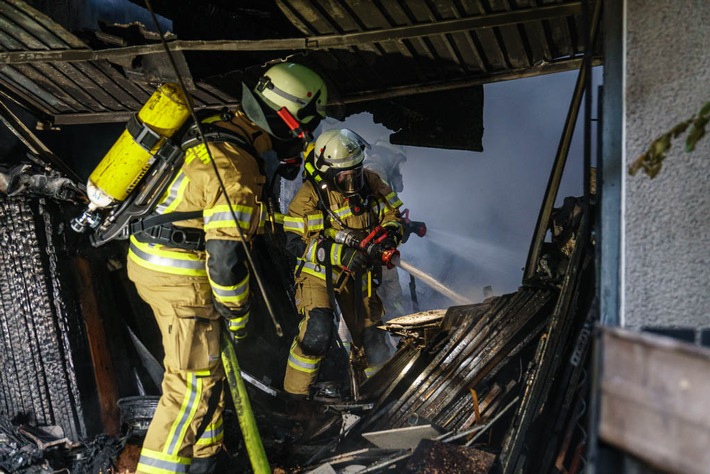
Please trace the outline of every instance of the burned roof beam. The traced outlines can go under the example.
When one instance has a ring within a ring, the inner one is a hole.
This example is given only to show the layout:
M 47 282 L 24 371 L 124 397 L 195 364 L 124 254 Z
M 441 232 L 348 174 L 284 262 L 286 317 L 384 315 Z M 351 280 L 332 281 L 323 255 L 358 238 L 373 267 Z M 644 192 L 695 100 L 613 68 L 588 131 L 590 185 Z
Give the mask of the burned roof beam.
M 581 1 L 546 6 L 508 12 L 397 27 L 391 29 L 300 38 L 252 40 L 222 40 L 216 41 L 178 40 L 169 42 L 168 47 L 173 51 L 282 51 L 338 49 L 385 41 L 394 41 L 418 37 L 490 28 L 581 14 Z M 16 64 L 40 62 L 67 62 L 109 60 L 141 55 L 164 54 L 163 44 L 152 44 L 99 50 L 82 49 L 0 52 L 0 64 Z
M 77 182 L 81 181 L 77 174 L 45 145 L 10 109 L 4 102 L 0 101 L 0 121 L 7 126 L 10 131 L 30 150 L 30 152 L 40 158 L 44 163 L 53 165 L 60 171 Z
M 74 113 L 58 114 L 53 116 L 52 125 L 56 126 L 67 125 L 76 125 L 98 123 L 125 122 L 133 116 L 137 111 L 129 110 L 123 111 L 116 111 L 85 113 Z M 210 106 L 208 105 L 197 105 L 195 110 L 201 110 Z M 221 105 L 229 107 L 236 105 L 235 103 L 229 102 Z
M 434 92 L 464 88 L 485 84 L 510 80 L 577 69 L 581 63 L 582 59 L 548 63 L 530 68 L 493 74 L 487 76 L 457 81 L 452 81 L 444 83 L 423 83 L 380 90 L 371 90 L 349 95 L 342 98 L 341 102 L 328 104 L 332 105 L 339 105 L 359 103 Z M 100 122 L 123 122 L 128 120 L 134 112 L 133 110 L 120 111 L 84 113 L 58 113 L 53 115 L 52 124 L 57 126 L 66 125 L 86 124 Z M 602 64 L 601 58 L 596 58 L 592 64 L 596 66 Z

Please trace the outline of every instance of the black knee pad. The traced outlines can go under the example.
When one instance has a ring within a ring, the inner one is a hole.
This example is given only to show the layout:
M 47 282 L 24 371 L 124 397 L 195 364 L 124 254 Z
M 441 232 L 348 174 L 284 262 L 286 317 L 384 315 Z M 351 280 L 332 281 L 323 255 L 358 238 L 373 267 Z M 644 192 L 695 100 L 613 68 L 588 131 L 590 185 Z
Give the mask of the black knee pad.
M 332 310 L 328 308 L 315 308 L 310 311 L 306 329 L 301 345 L 302 350 L 306 355 L 315 356 L 320 356 L 325 354 L 327 348 L 334 329 L 334 314 Z
M 377 366 L 386 362 L 390 356 L 390 350 L 386 340 L 386 332 L 380 329 L 376 326 L 371 326 L 363 330 L 363 346 L 367 360 L 368 366 Z

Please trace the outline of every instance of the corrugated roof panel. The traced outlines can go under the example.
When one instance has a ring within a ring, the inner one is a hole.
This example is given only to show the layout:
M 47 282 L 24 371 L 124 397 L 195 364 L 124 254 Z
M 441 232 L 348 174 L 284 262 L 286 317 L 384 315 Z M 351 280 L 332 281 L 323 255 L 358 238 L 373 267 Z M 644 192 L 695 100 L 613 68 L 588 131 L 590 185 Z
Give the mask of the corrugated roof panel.
M 358 55 L 367 69 L 358 71 L 360 77 L 352 77 L 353 71 L 348 71 L 348 77 L 339 77 L 349 90 L 371 90 L 479 78 L 483 84 L 488 77 L 509 74 L 513 77 L 535 72 L 542 65 L 556 62 L 558 66 L 568 60 L 582 57 L 581 2 L 572 0 L 431 0 L 403 0 L 395 2 L 384 2 L 372 0 L 330 0 L 326 2 L 311 0 L 276 0 L 278 5 L 295 26 L 308 37 L 327 35 L 397 31 L 390 35 L 382 35 L 371 41 L 346 43 L 347 49 L 341 47 L 312 52 L 316 59 L 329 54 L 330 60 L 343 61 L 344 66 L 353 67 L 358 61 L 350 56 Z M 370 78 L 370 85 L 365 85 L 363 76 Z M 576 62 L 568 67 L 578 67 Z
M 147 80 L 129 78 L 121 67 L 106 60 L 90 61 L 71 61 L 33 62 L 22 64 L 0 64 L 0 92 L 22 105 L 50 124 L 63 124 L 123 121 L 142 106 L 156 87 Z M 17 0 L 0 0 L 0 51 L 21 51 L 31 58 L 32 52 L 49 51 L 67 52 L 76 51 L 91 51 L 90 47 L 50 18 L 24 2 Z M 203 84 L 197 84 L 195 88 L 195 100 L 198 107 L 234 104 L 236 100 Z M 192 83 L 191 78 L 185 77 L 188 88 Z M 173 53 L 181 58 L 181 53 Z
M 194 96 L 197 108 L 231 106 L 238 103 L 240 81 L 249 81 L 259 66 L 287 59 L 309 65 L 322 73 L 332 87 L 329 111 L 337 119 L 366 110 L 382 118 L 388 126 L 409 131 L 408 145 L 441 146 L 441 137 L 417 141 L 423 132 L 413 132 L 412 117 L 418 117 L 424 130 L 437 129 L 453 115 L 470 120 L 477 126 L 455 131 L 454 135 L 468 134 L 471 140 L 455 146 L 467 149 L 481 150 L 482 93 L 470 93 L 473 104 L 449 104 L 448 110 L 441 110 L 434 95 L 457 89 L 462 91 L 488 83 L 578 68 L 582 54 L 581 0 L 314 0 L 266 0 L 267 10 L 283 12 L 282 28 L 274 37 L 212 41 L 171 39 L 179 73 Z M 176 80 L 173 67 L 152 34 L 141 28 L 139 40 L 123 41 L 132 36 L 129 27 L 96 33 L 96 40 L 112 44 L 92 49 L 53 20 L 18 0 L 0 0 L 0 50 L 4 63 L 0 63 L 0 95 L 24 106 L 49 125 L 97 122 L 123 121 L 140 108 L 159 82 Z M 200 70 L 212 87 L 193 81 L 192 75 Z M 191 52 L 187 62 L 181 51 L 210 51 L 206 57 Z M 175 20 L 181 24 L 191 12 L 186 10 Z M 388 102 L 374 107 L 374 101 Z M 419 98 L 402 100 L 411 95 Z

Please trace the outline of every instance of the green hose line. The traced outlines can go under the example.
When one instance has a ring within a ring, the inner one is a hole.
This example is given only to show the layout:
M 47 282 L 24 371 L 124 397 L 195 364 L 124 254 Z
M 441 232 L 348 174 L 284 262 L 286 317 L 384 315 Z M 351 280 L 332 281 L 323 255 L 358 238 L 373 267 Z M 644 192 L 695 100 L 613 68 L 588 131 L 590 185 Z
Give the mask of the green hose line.
M 229 385 L 238 419 L 252 468 L 255 474 L 271 474 L 271 470 L 262 442 L 248 396 L 244 381 L 241 376 L 240 369 L 235 350 L 230 340 L 228 334 L 224 334 L 225 330 L 221 339 L 221 355 L 227 381 Z

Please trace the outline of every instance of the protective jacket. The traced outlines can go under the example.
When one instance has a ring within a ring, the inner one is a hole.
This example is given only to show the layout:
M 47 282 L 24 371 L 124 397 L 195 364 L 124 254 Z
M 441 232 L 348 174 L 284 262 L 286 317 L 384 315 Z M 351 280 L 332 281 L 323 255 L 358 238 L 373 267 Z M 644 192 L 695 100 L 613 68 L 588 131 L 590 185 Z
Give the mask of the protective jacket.
M 256 234 L 262 233 L 267 209 L 261 195 L 266 179 L 263 172 L 263 165 L 259 156 L 252 156 L 255 152 L 260 154 L 271 148 L 269 135 L 253 125 L 241 112 L 237 112 L 231 121 L 211 124 L 228 132 L 221 137 L 214 137 L 209 140 L 210 152 L 226 190 L 224 195 L 204 143 L 185 150 L 185 163 L 154 212 L 161 214 L 201 211 L 201 217 L 172 223 L 178 229 L 204 231 L 204 248 L 186 249 L 178 245 L 154 243 L 142 234 L 132 234 L 128 258 L 143 268 L 170 274 L 208 278 L 217 304 L 230 310 L 238 309 L 246 303 L 248 295 L 248 273 L 243 259 L 237 258 L 244 253 L 234 218 L 236 216 L 244 236 L 249 240 Z M 244 142 L 233 140 L 234 136 L 241 138 Z
M 326 228 L 359 230 L 368 233 L 378 225 L 384 226 L 399 241 L 404 233 L 398 209 L 403 205 L 396 193 L 373 172 L 366 169 L 364 171 L 367 192 L 362 204 L 366 211 L 357 216 L 343 194 L 330 188 L 322 189 L 319 193 L 312 181 L 306 181 L 294 198 L 289 207 L 288 215 L 284 217 L 284 229 L 287 234 L 287 249 L 299 259 L 296 269 L 297 274 L 305 273 L 324 281 L 326 277 L 326 266 L 317 260 L 318 243 L 323 240 L 323 233 Z M 342 271 L 340 260 L 344 244 L 332 243 L 328 257 L 333 267 L 333 283 L 336 288 L 345 283 L 347 274 Z
M 222 442 L 222 381 L 224 373 L 220 360 L 220 344 L 221 314 L 243 328 L 248 320 L 249 273 L 234 214 L 247 242 L 263 230 L 266 213 L 261 191 L 265 182 L 260 155 L 272 147 L 269 136 L 247 119 L 241 111 L 236 111 L 231 120 L 212 123 L 217 133 L 211 135 L 207 145 L 200 143 L 186 150 L 184 164 L 154 212 L 159 215 L 187 211 L 192 218 L 171 224 L 178 232 L 171 233 L 173 242 L 158 243 L 148 232 L 138 232 L 131 236 L 128 257 L 128 272 L 140 295 L 152 307 L 161 332 L 165 351 L 163 393 L 144 441 L 137 472 L 188 472 L 192 457 L 205 458 L 215 454 Z M 207 146 L 221 178 L 221 185 L 207 153 Z M 193 245 L 183 245 L 186 235 Z
M 382 319 L 382 303 L 370 287 L 371 277 L 369 273 L 362 275 L 361 281 L 355 282 L 352 274 L 345 271 L 341 262 L 344 245 L 323 239 L 325 228 L 353 229 L 366 234 L 380 224 L 398 241 L 401 237 L 403 230 L 398 210 L 402 203 L 397 195 L 373 172 L 364 169 L 365 186 L 360 205 L 363 210 L 358 216 L 342 193 L 325 188 L 318 189 L 310 180 L 305 182 L 290 204 L 288 214 L 284 219 L 288 250 L 298 258 L 295 270 L 296 290 L 296 306 L 304 317 L 299 327 L 299 332 L 290 351 L 284 383 L 285 390 L 297 394 L 306 394 L 317 377 L 318 369 L 334 329 L 334 309 L 325 278 L 330 274 L 335 296 L 356 347 L 363 348 L 369 365 L 373 367 L 384 363 L 389 355 L 383 332 L 375 327 Z M 359 305 L 364 310 L 361 316 L 356 313 Z M 358 283 L 363 291 L 355 291 Z M 360 294 L 363 301 L 355 301 Z

